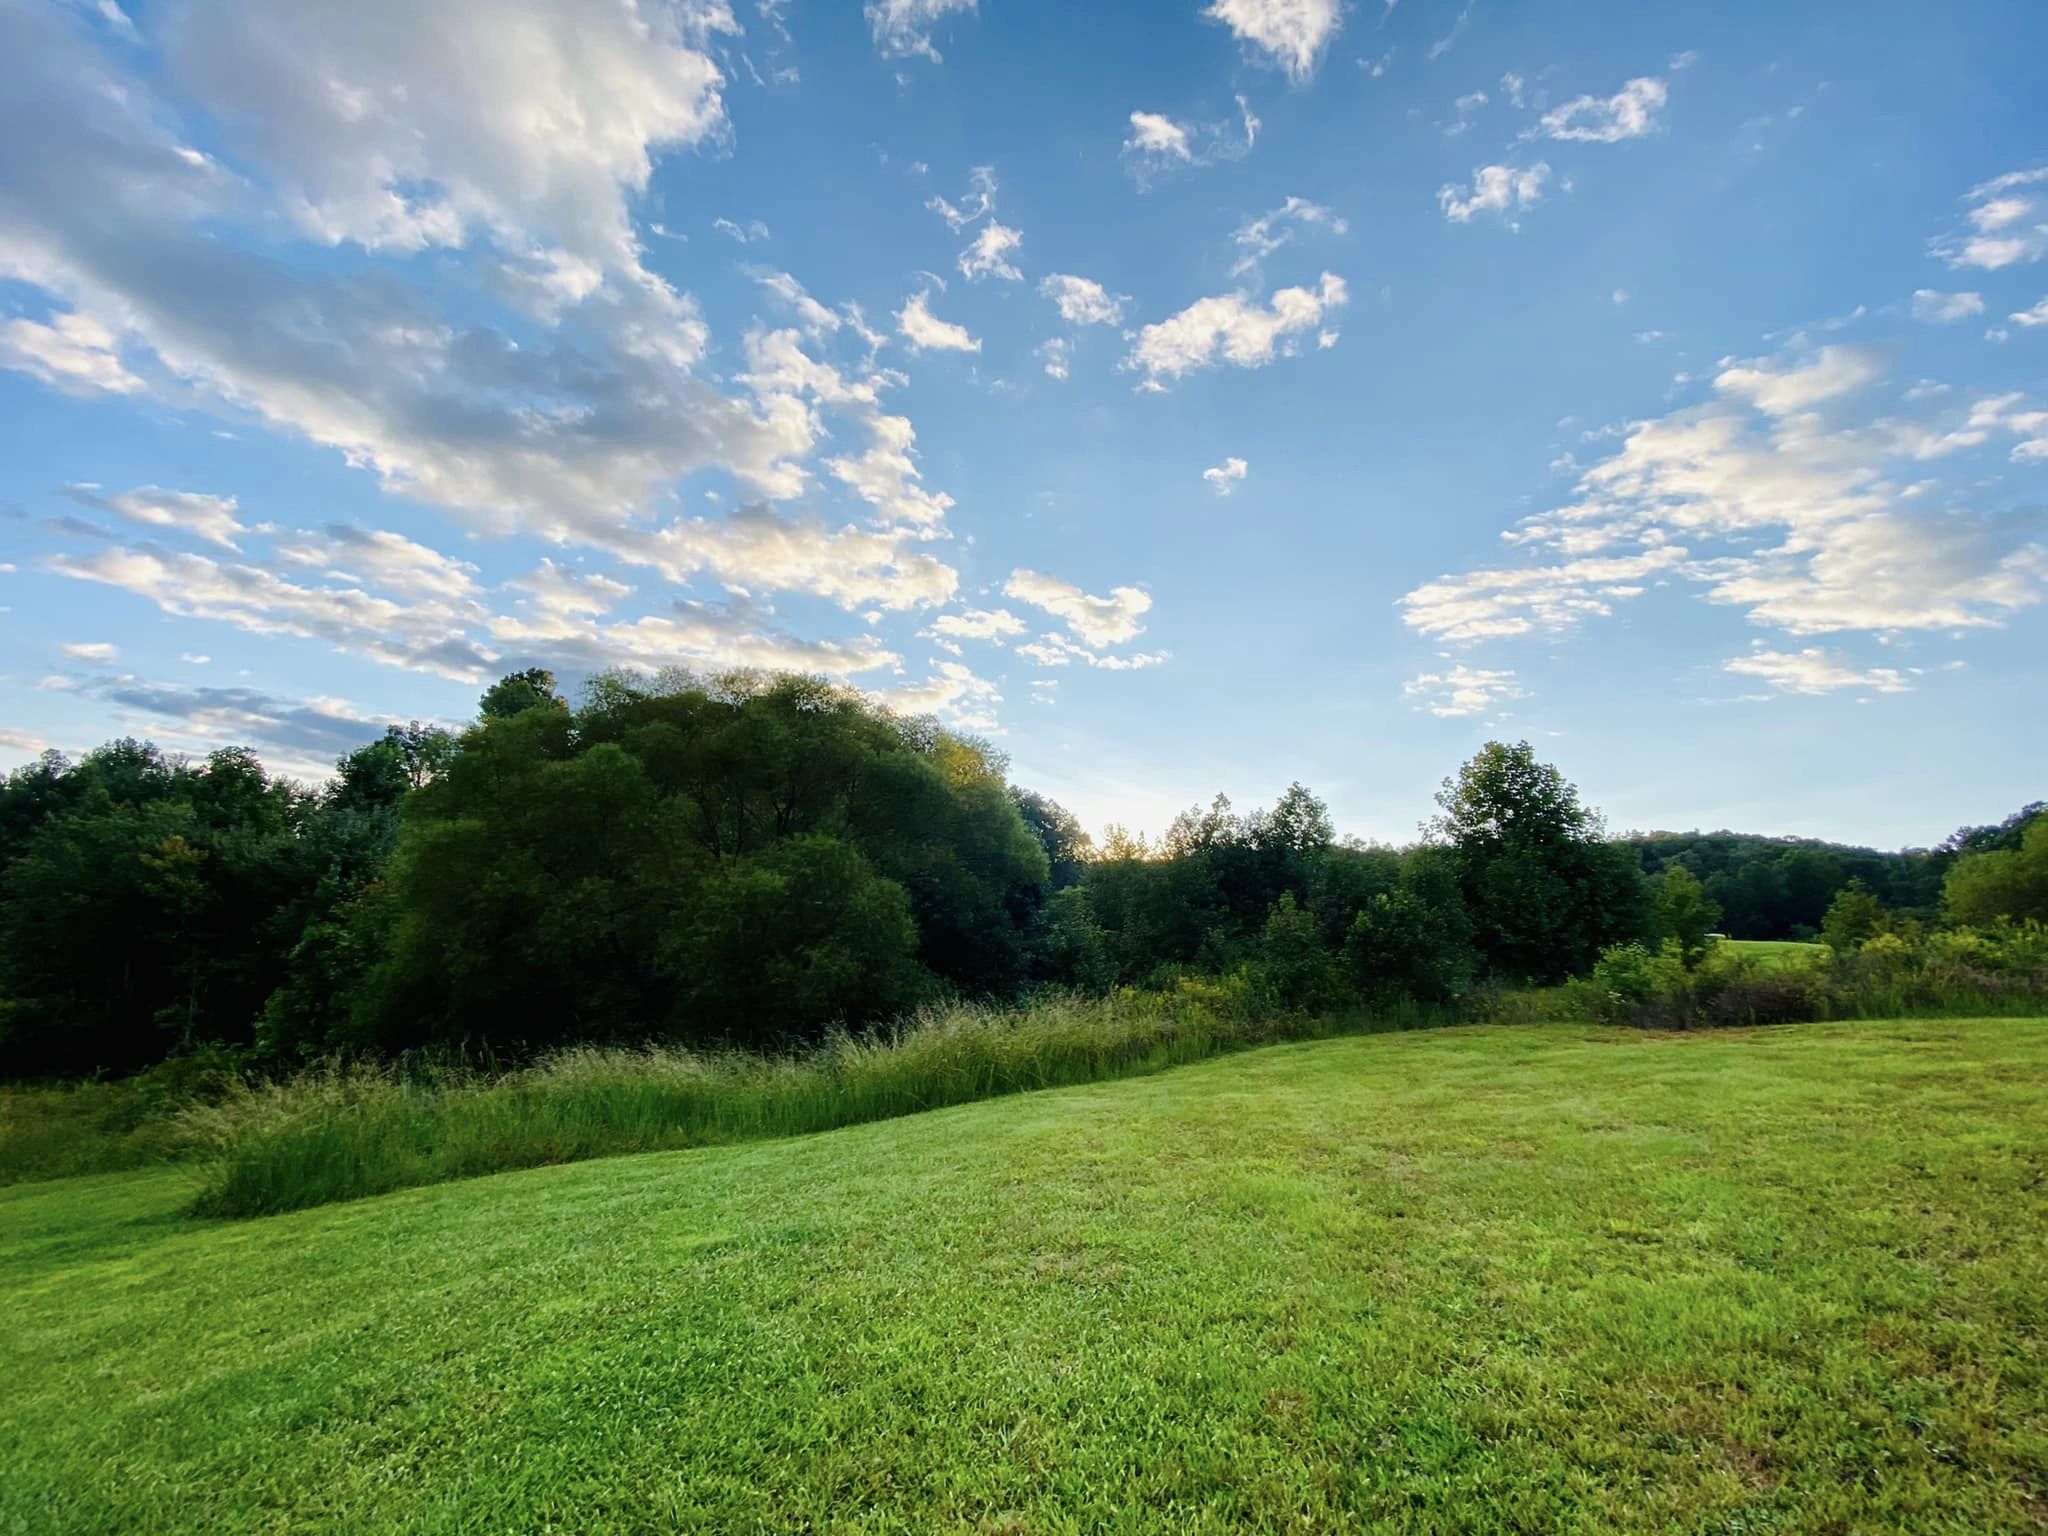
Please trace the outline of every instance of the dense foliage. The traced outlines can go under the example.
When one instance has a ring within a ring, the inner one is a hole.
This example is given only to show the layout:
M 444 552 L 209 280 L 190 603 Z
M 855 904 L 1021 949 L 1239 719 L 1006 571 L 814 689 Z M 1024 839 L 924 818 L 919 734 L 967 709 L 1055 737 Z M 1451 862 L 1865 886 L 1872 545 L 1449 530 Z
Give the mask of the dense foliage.
M 513 1058 L 580 1041 L 781 1046 L 949 997 L 1004 998 L 1047 984 L 1098 994 L 1195 975 L 1224 978 L 1266 1009 L 1457 1004 L 1489 989 L 1584 976 L 1619 945 L 1697 968 L 1716 928 L 1740 936 L 1825 936 L 1840 949 L 1937 924 L 2048 917 L 2048 820 L 2033 807 L 1997 827 L 1966 829 L 1932 852 L 1892 855 L 1728 834 L 1610 838 L 1570 784 L 1526 745 L 1489 744 L 1446 781 L 1421 843 L 1405 850 L 1338 840 L 1323 803 L 1296 783 L 1270 808 L 1241 815 L 1224 797 L 1180 815 L 1156 845 L 1113 828 L 1098 849 L 1064 807 L 1005 781 L 1006 762 L 985 744 L 886 712 L 854 691 L 799 677 L 600 676 L 573 707 L 537 668 L 494 683 L 464 732 L 400 726 L 345 757 L 318 790 L 273 778 L 242 749 L 182 763 L 136 741 L 113 742 L 73 764 L 52 753 L 0 785 L 0 1076 L 122 1074 L 214 1044 L 277 1067 L 337 1053 L 388 1057 L 422 1046 Z

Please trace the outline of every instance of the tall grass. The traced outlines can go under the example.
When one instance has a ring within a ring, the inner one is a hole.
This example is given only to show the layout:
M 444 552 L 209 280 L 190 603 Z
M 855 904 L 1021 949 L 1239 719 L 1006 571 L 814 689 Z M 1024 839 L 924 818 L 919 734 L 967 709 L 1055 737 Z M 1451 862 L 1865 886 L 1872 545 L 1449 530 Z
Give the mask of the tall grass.
M 839 1035 L 802 1054 L 706 1053 L 661 1049 L 572 1049 L 507 1075 L 444 1071 L 422 1077 L 380 1068 L 339 1068 L 239 1090 L 185 1112 L 183 1131 L 212 1148 L 195 1214 L 236 1217 L 270 1214 L 453 1179 L 606 1155 L 797 1135 L 1016 1092 L 1141 1074 L 1264 1043 L 1443 1022 L 1420 1005 L 1381 1013 L 1313 1016 L 1264 1009 L 1232 984 L 1188 981 L 1164 992 L 1125 992 L 1104 1000 L 1054 996 L 1020 1008 L 957 1005 L 921 1012 L 893 1029 L 858 1037 Z

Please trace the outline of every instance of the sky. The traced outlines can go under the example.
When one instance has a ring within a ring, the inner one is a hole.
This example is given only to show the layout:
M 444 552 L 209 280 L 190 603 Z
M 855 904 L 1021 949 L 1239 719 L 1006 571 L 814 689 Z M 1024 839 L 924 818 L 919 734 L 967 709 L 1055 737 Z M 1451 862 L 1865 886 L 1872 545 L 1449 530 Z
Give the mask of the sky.
M 1619 829 L 1703 827 L 1919 846 L 2048 794 L 2048 91 L 2048 9 L 2035 0 L 1670 3 L 1477 0 L 492 0 L 421 7 L 410 0 L 0 0 L 0 768 L 130 734 L 190 755 L 234 743 L 309 781 L 392 720 L 464 721 L 497 675 L 547 665 L 570 690 L 604 668 L 788 668 L 826 675 L 994 743 L 1019 781 L 1063 801 L 1089 826 L 1151 831 L 1220 791 L 1246 809 L 1304 781 L 1348 834 L 1411 841 L 1439 781 L 1487 739 L 1530 739 Z

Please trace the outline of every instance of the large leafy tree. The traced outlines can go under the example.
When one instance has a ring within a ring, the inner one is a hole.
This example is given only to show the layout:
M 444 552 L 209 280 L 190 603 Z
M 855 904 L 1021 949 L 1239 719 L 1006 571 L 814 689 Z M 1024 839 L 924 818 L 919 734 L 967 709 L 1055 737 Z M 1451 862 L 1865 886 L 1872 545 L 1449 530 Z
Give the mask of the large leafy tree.
M 1978 850 L 1963 853 L 1947 874 L 1943 903 L 1951 916 L 1962 923 L 1985 923 L 2002 919 L 2048 921 L 2048 813 L 2037 809 L 2017 832 L 2016 846 L 2003 846 L 1987 838 Z
M 1002 991 L 1024 979 L 1028 925 L 1048 877 L 1048 859 L 1003 780 L 1003 762 L 986 746 L 880 710 L 852 691 L 807 678 L 669 675 L 654 681 L 601 677 L 577 711 L 540 703 L 484 715 L 444 772 L 411 796 L 382 896 L 364 911 L 380 953 L 350 1027 L 364 1043 L 390 1048 L 427 1038 L 517 1045 L 656 1032 L 704 1040 L 762 1042 L 890 1012 L 936 987 Z
M 1552 982 L 1587 970 L 1604 946 L 1642 933 L 1645 920 L 1643 883 L 1634 853 L 1604 839 L 1599 819 L 1555 767 L 1539 762 L 1528 742 L 1511 745 L 1490 742 L 1443 785 L 1430 831 L 1454 852 L 1461 888 L 1474 925 L 1474 941 L 1492 973 L 1506 979 Z

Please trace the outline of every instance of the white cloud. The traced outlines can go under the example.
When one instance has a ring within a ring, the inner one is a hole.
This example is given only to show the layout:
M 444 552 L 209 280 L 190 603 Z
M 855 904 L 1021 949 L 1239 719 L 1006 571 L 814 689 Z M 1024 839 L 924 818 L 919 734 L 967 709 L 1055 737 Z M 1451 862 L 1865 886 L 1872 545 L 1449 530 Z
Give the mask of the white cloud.
M 946 350 L 979 352 L 982 342 L 971 335 L 963 326 L 939 320 L 930 313 L 928 306 L 929 294 L 921 290 L 909 299 L 897 316 L 899 332 L 914 350 Z
M 2025 328 L 2032 328 L 2048 325 L 2048 297 L 2044 297 L 2029 310 L 2013 312 L 2008 318 L 2013 323 Z
M 970 169 L 968 196 L 957 206 L 942 196 L 936 194 L 927 200 L 926 207 L 938 213 L 956 233 L 972 222 L 993 211 L 998 183 L 992 166 L 982 165 Z
M 487 675 L 495 655 L 471 642 L 464 632 L 465 615 L 445 604 L 429 601 L 400 603 L 353 588 L 302 586 L 255 565 L 224 565 L 205 556 L 116 547 L 83 555 L 58 555 L 48 563 L 60 574 L 125 590 L 147 599 L 170 615 L 215 620 L 252 633 L 317 639 L 385 663 L 473 682 Z
M 1262 260 L 1291 242 L 1297 229 L 1305 227 L 1323 227 L 1338 235 L 1347 233 L 1347 222 L 1326 206 L 1295 196 L 1289 196 L 1280 207 L 1239 226 L 1233 237 L 1241 255 L 1230 271 L 1233 277 L 1257 271 Z
M 1229 496 L 1237 486 L 1246 479 L 1248 472 L 1247 461 L 1241 457 L 1227 456 L 1222 464 L 1205 469 L 1202 473 L 1204 480 L 1210 483 L 1219 496 Z
M 873 697 L 896 713 L 908 716 L 935 715 L 950 724 L 972 731 L 994 731 L 999 727 L 995 709 L 1003 700 L 995 684 L 977 675 L 959 661 L 938 662 L 925 683 L 875 691 Z
M 994 640 L 1023 634 L 1028 629 L 1024 621 L 1006 609 L 984 610 L 969 609 L 957 614 L 945 614 L 934 620 L 930 630 L 937 635 L 958 639 Z
M 723 4 L 668 8 L 620 5 L 614 0 L 522 0 L 445 11 L 426 27 L 410 0 L 358 0 L 347 6 L 275 6 L 264 0 L 193 0 L 165 30 L 172 73 L 239 133 L 242 150 L 267 168 L 298 225 L 315 239 L 402 250 L 463 245 L 480 232 L 518 255 L 555 249 L 640 278 L 627 197 L 646 186 L 659 148 L 702 144 L 725 132 L 721 73 L 703 48 L 712 33 L 739 30 Z
M 906 529 L 924 535 L 934 534 L 955 502 L 947 493 L 925 491 L 914 459 L 915 433 L 911 422 L 905 417 L 877 414 L 869 419 L 870 447 L 858 457 L 836 457 L 826 463 L 829 471 L 877 510 L 882 526 Z
M 714 231 L 725 235 L 737 243 L 750 244 L 765 241 L 771 238 L 769 227 L 760 219 L 752 219 L 743 224 L 724 217 L 715 218 L 712 225 Z
M 1621 447 L 1578 476 L 1575 501 L 1526 519 L 1507 535 L 1510 543 L 1555 551 L 1558 563 L 1470 572 L 1423 585 L 1401 600 L 1407 623 L 1423 632 L 1460 642 L 1566 629 L 1641 594 L 1645 580 L 1681 581 L 1701 587 L 1708 602 L 1741 608 L 1751 622 L 1797 636 L 1850 632 L 1938 631 L 1996 627 L 2048 595 L 2047 513 L 1985 514 L 1957 504 L 1929 513 L 1937 486 L 1925 479 L 1925 464 L 2009 436 L 2015 460 L 2048 459 L 2048 411 L 2031 410 L 2014 395 L 1978 400 L 1964 412 L 1941 405 L 1940 394 L 1919 393 L 1942 413 L 1930 422 L 1856 418 L 1845 407 L 1876 374 L 1875 359 L 1856 348 L 1826 348 L 1810 356 L 1729 365 L 1718 378 L 1718 398 L 1629 426 Z M 1908 483 L 1892 477 L 1895 464 L 1912 474 Z
M 1054 300 L 1063 320 L 1073 325 L 1117 324 L 1121 322 L 1127 296 L 1109 294 L 1099 282 L 1069 274 L 1051 274 L 1040 285 L 1040 293 Z
M 1612 143 L 1657 133 L 1662 127 L 1656 116 L 1668 103 L 1668 87 L 1660 77 L 1640 77 L 1627 81 L 1621 90 L 1606 99 L 1584 94 L 1545 113 L 1525 137 L 1543 137 L 1563 141 Z
M 1473 173 L 1473 188 L 1470 196 L 1462 195 L 1455 185 L 1447 184 L 1440 188 L 1438 196 L 1441 209 L 1448 220 L 1459 223 L 1467 222 L 1480 212 L 1497 212 L 1503 214 L 1532 206 L 1541 201 L 1551 170 L 1546 162 L 1540 161 L 1520 169 L 1498 164 L 1480 167 Z
M 1128 643 L 1143 632 L 1142 616 L 1152 607 L 1151 595 L 1136 587 L 1115 587 L 1107 597 L 1091 595 L 1074 585 L 1027 569 L 1017 569 L 1005 584 L 1004 593 L 1014 599 L 1035 606 L 1063 620 L 1082 644 L 1097 648 Z
M 1137 671 L 1164 664 L 1171 657 L 1165 652 L 1129 653 L 1108 653 L 1092 650 L 1059 633 L 1050 632 L 1040 636 L 1037 640 L 1015 646 L 1016 653 L 1042 667 L 1065 667 L 1078 660 L 1093 668 L 1111 671 Z
M 1298 83 L 1311 77 L 1321 55 L 1341 26 L 1341 11 L 1338 0 L 1214 0 L 1202 14 L 1225 24 L 1240 40 L 1257 48 Z
M 1623 556 L 1583 558 L 1549 566 L 1482 569 L 1425 583 L 1400 599 L 1405 624 L 1421 633 L 1443 641 L 1463 643 L 1572 628 L 1588 616 L 1610 616 L 1614 599 L 1639 593 L 1638 582 L 1670 571 L 1684 561 L 1687 551 L 1674 545 Z
M 1023 237 L 1019 231 L 991 219 L 981 230 L 969 248 L 960 254 L 958 264 L 960 272 L 970 280 L 993 276 L 1008 281 L 1020 281 L 1023 273 L 1007 260 L 1008 254 L 1022 244 Z
M 1421 701 L 1418 706 L 1441 718 L 1460 718 L 1492 713 L 1502 703 L 1525 696 L 1512 670 L 1478 669 L 1459 663 L 1445 671 L 1421 674 L 1404 684 L 1404 695 Z
M 1737 675 L 1759 678 L 1781 692 L 1809 695 L 1821 695 L 1847 688 L 1870 688 L 1881 693 L 1903 693 L 1913 688 L 1901 671 L 1893 668 L 1860 669 L 1845 656 L 1819 648 L 1807 648 L 1794 652 L 1770 650 L 1760 643 L 1752 653 L 1724 662 L 1724 670 Z
M 47 323 L 17 318 L 0 325 L 0 367 L 24 373 L 67 393 L 84 394 L 95 392 L 129 394 L 145 389 L 145 384 L 122 364 L 118 336 L 112 328 L 91 315 L 59 313 Z
M 101 642 L 66 643 L 60 647 L 61 654 L 71 659 L 98 665 L 103 665 L 113 662 L 118 656 L 117 648 L 112 644 Z
M 785 272 L 756 269 L 751 274 L 762 287 L 777 298 L 793 312 L 806 331 L 813 336 L 825 335 L 838 331 L 843 317 L 812 297 L 795 278 Z
M 287 563 L 401 593 L 456 600 L 474 595 L 476 566 L 456 560 L 395 532 L 365 529 L 344 523 L 329 523 L 318 530 L 304 530 L 277 544 L 277 557 Z
M 1940 237 L 1931 242 L 1933 252 L 1953 268 L 1995 270 L 2039 260 L 2048 253 L 2048 165 L 2001 175 L 1970 190 L 1965 200 L 1969 230 Z
M 1054 337 L 1042 342 L 1033 354 L 1042 359 L 1044 371 L 1049 377 L 1063 381 L 1070 377 L 1073 347 L 1072 341 L 1062 337 Z
M 237 518 L 238 504 L 235 498 L 146 486 L 108 495 L 92 484 L 67 485 L 66 492 L 72 499 L 141 526 L 179 531 L 228 549 L 237 549 L 237 540 L 250 531 Z
M 1837 345 L 1823 347 L 1813 357 L 1785 368 L 1760 359 L 1725 367 L 1713 381 L 1720 392 L 1745 398 L 1772 416 L 1786 416 L 1854 393 L 1881 376 L 1882 370 L 1876 354 L 1864 348 Z
M 1487 105 L 1489 98 L 1484 90 L 1476 90 L 1454 99 L 1453 106 L 1456 115 L 1454 121 L 1445 127 L 1446 136 L 1456 137 L 1468 130 L 1478 109 Z
M 943 57 L 933 44 L 931 34 L 937 24 L 955 13 L 972 13 L 976 8 L 976 0 L 869 0 L 863 9 L 877 49 L 884 58 L 923 57 L 937 64 Z
M 1294 286 L 1276 291 L 1265 305 L 1242 292 L 1203 298 L 1168 319 L 1142 328 L 1124 366 L 1146 372 L 1145 389 L 1156 390 L 1187 373 L 1225 363 L 1239 367 L 1258 367 L 1292 351 L 1290 338 L 1320 326 L 1326 314 L 1349 301 L 1343 279 L 1325 272 L 1314 290 Z
M 295 266 L 222 238 L 216 224 L 250 216 L 255 192 L 164 129 L 172 110 L 40 10 L 0 11 L 0 52 L 37 65 L 0 104 L 0 138 L 39 145 L 35 173 L 0 200 L 0 241 L 12 272 L 118 340 L 122 357 L 154 354 L 180 406 L 203 405 L 336 450 L 394 492 L 449 508 L 493 529 L 525 528 L 555 539 L 620 522 L 677 477 L 712 464 L 778 492 L 801 488 L 788 462 L 812 446 L 812 425 L 801 410 L 759 411 L 691 375 L 708 335 L 691 302 L 641 268 L 625 205 L 661 146 L 715 132 L 714 68 L 676 39 L 669 19 L 640 23 L 608 0 L 524 0 L 512 14 L 469 11 L 415 39 L 417 13 L 391 0 L 352 8 L 249 9 L 239 0 L 204 0 L 178 16 L 173 73 L 213 93 L 202 104 L 252 128 L 249 154 L 279 179 L 284 214 L 306 234 L 402 252 L 417 243 L 471 240 L 475 268 L 546 330 L 535 338 L 436 310 L 429 291 L 320 264 Z M 533 11 L 531 34 L 512 24 Z
M 1977 292 L 1941 292 L 1929 289 L 1918 289 L 1913 295 L 1911 308 L 1914 319 L 1930 324 L 1949 324 L 1984 312 L 1984 301 Z
M 1123 143 L 1126 151 L 1165 160 L 1193 161 L 1193 154 L 1189 129 L 1164 115 L 1134 110 L 1129 115 L 1132 136 Z

